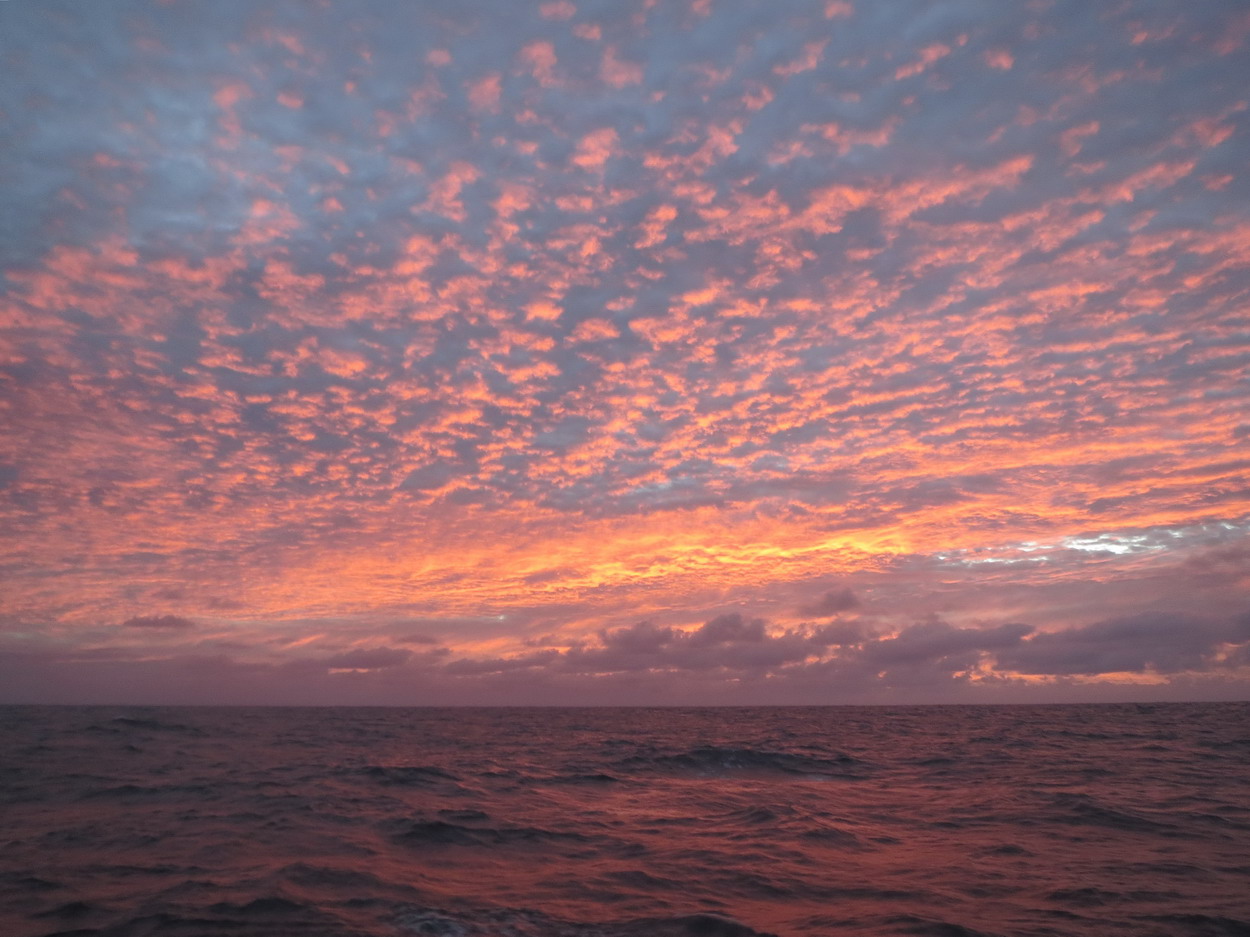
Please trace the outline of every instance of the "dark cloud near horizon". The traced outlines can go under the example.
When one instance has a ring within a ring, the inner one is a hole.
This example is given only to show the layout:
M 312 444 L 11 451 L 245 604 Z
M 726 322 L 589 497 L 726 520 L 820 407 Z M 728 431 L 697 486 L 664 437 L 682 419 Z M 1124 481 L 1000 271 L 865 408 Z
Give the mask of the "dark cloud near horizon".
M 1223 648 L 1244 647 L 1250 640 L 1250 612 L 1233 618 L 1208 617 L 1198 614 L 1143 612 L 1056 632 L 1036 634 L 1026 643 L 1005 647 L 997 655 L 998 663 L 1006 669 L 1025 674 L 1067 675 L 1095 675 L 1113 673 L 1148 673 L 1173 674 L 1188 671 L 1202 671 L 1218 667 L 1218 654 Z
M 718 616 L 690 632 L 645 622 L 600 632 L 598 646 L 577 646 L 566 652 L 550 649 L 512 658 L 452 661 L 448 673 L 478 675 L 516 671 L 583 674 L 664 671 L 683 673 L 719 670 L 800 680 L 806 669 L 855 686 L 878 682 L 916 687 L 970 678 L 979 669 L 988 668 L 1002 677 L 1013 673 L 1061 677 L 1121 673 L 1217 672 L 1224 666 L 1218 655 L 1222 647 L 1243 647 L 1250 642 L 1250 612 L 1230 620 L 1149 612 L 1046 633 L 1024 623 L 1009 623 L 986 628 L 958 628 L 939 618 L 913 624 L 890 636 L 871 636 L 860 625 L 824 624 L 808 630 L 769 631 L 763 619 L 747 619 L 737 612 Z M 839 646 L 836 656 L 824 657 L 826 647 Z
M 887 668 L 922 663 L 950 667 L 953 672 L 965 669 L 985 652 L 996 652 L 1018 646 L 1025 637 L 1033 633 L 1033 627 L 1021 624 L 1006 624 L 991 628 L 956 628 L 940 618 L 906 627 L 894 637 L 881 638 L 865 643 L 857 657 L 870 667 Z
M 118 687 L 117 680 L 137 678 L 146 693 L 174 693 L 181 673 L 199 701 L 241 699 L 317 702 L 317 694 L 349 686 L 333 679 L 353 677 L 352 691 L 367 700 L 380 691 L 391 703 L 431 702 L 430 691 L 459 701 L 503 697 L 527 685 L 545 699 L 569 703 L 600 679 L 620 692 L 646 685 L 661 693 L 661 678 L 677 677 L 706 695 L 721 686 L 708 700 L 731 703 L 736 693 L 777 702 L 849 701 L 901 690 L 936 699 L 952 692 L 975 693 L 977 686 L 1026 689 L 1012 674 L 1052 677 L 1052 687 L 1063 688 L 1069 678 L 1126 673 L 1167 675 L 1187 685 L 1218 691 L 1229 668 L 1245 664 L 1250 650 L 1250 612 L 1230 618 L 1166 615 L 1148 612 L 1052 632 L 1038 632 L 1026 624 L 1007 624 L 986 628 L 959 628 L 937 618 L 912 625 L 889 637 L 865 637 L 829 658 L 820 653 L 815 631 L 768 631 L 763 621 L 730 612 L 688 632 L 644 622 L 600 632 L 598 643 L 563 651 L 549 648 L 509 658 L 451 659 L 438 652 L 416 655 L 405 649 L 380 646 L 347 650 L 328 656 L 249 664 L 223 653 L 152 658 L 116 647 L 86 652 L 60 649 L 0 651 L 0 673 L 24 687 L 33 680 L 49 680 L 39 699 L 70 701 L 74 691 Z M 82 685 L 59 680 L 67 666 L 82 674 Z M 220 680 L 223 695 L 212 696 L 214 680 Z

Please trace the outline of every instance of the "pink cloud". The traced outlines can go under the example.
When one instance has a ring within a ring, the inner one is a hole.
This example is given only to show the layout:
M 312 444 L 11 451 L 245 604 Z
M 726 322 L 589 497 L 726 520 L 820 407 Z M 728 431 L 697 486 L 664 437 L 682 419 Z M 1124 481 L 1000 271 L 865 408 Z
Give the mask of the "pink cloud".
M 618 150 L 618 136 L 613 128 L 600 128 L 587 133 L 578 143 L 571 162 L 586 170 L 601 170 L 605 164 Z
M 543 87 L 550 87 L 556 83 L 555 74 L 557 59 L 552 43 L 548 41 L 538 41 L 529 44 L 523 48 L 520 54 L 520 59 L 529 69 L 535 80 Z
M 553 1 L 540 4 L 540 14 L 544 19 L 563 20 L 568 20 L 577 14 L 577 6 L 569 0 L 551 0 Z
M 501 74 L 493 73 L 484 76 L 468 85 L 468 95 L 470 103 L 475 109 L 491 113 L 498 113 L 500 108 L 501 92 Z
M 609 45 L 604 50 L 603 57 L 600 67 L 600 76 L 605 83 L 617 88 L 640 84 L 643 79 L 643 71 L 640 65 L 618 59 L 615 47 Z
M 921 73 L 928 69 L 932 64 L 947 56 L 951 53 L 951 47 L 941 43 L 935 43 L 921 49 L 917 59 L 896 69 L 894 76 L 898 81 Z
M 995 49 L 987 50 L 984 55 L 984 60 L 989 67 L 999 70 L 1006 71 L 1011 70 L 1014 64 L 1014 58 L 1008 49 L 997 48 Z

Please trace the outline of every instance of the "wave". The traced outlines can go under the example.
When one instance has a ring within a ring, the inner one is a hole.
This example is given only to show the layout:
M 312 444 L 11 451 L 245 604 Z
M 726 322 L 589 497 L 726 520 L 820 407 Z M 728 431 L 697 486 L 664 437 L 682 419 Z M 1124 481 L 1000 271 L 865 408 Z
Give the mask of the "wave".
M 896 926 L 904 933 L 916 935 L 920 937 L 995 937 L 989 933 L 973 929 L 954 922 L 924 918 L 914 915 L 901 915 L 887 919 L 887 923 Z
M 114 717 L 105 724 L 94 724 L 87 727 L 86 731 L 93 732 L 119 732 L 129 730 L 139 730 L 180 733 L 195 736 L 201 736 L 205 734 L 201 728 L 181 723 L 165 722 L 152 718 L 126 717 Z
M 854 850 L 866 850 L 872 848 L 855 834 L 849 831 L 833 827 L 824 827 L 804 831 L 799 834 L 804 840 L 818 843 L 822 845 Z
M 1057 889 L 1047 893 L 1046 898 L 1051 901 L 1070 906 L 1088 908 L 1127 903 L 1137 906 L 1146 903 L 1174 904 L 1183 900 L 1184 896 L 1175 891 L 1166 891 L 1137 889 L 1122 891 L 1086 886 L 1087 887 Z
M 619 932 L 623 935 L 645 937 L 773 937 L 730 918 L 708 913 L 698 913 L 679 917 L 643 919 L 625 924 Z
M 300 888 L 320 890 L 334 889 L 355 891 L 361 894 L 378 891 L 382 886 L 382 879 L 375 875 L 354 869 L 300 862 L 291 864 L 279 870 L 277 875 L 284 882 Z
M 100 910 L 98 906 L 79 900 L 74 900 L 60 905 L 47 911 L 37 914 L 36 918 L 58 918 L 64 920 L 77 920 L 96 913 Z
M 631 756 L 616 763 L 617 767 L 625 771 L 682 774 L 704 777 L 719 777 L 735 775 L 778 776 L 809 779 L 863 777 L 871 766 L 843 752 L 827 758 L 758 749 L 714 746 L 700 746 L 686 751 L 672 754 L 642 755 Z
M 5 858 L 0 864 L 0 937 L 563 937 L 743 937 L 860 934 L 978 937 L 978 933 L 1250 937 L 1241 891 L 1250 875 L 1250 808 L 1245 795 L 1249 706 L 1168 709 L 1121 730 L 1125 709 L 733 710 L 729 711 L 373 711 L 234 710 L 0 709 L 0 749 L 12 754 L 0 772 Z M 993 739 L 1028 731 L 1039 740 L 1032 752 L 969 743 L 970 728 Z M 1151 743 L 1192 721 L 1165 753 Z M 602 736 L 565 730 L 599 720 Z M 207 739 L 193 738 L 177 727 L 201 727 Z M 1105 731 L 1122 745 L 1084 738 Z
M 364 767 L 363 772 L 366 776 L 383 784 L 402 786 L 427 786 L 445 782 L 457 782 L 461 779 L 454 774 L 437 767 L 417 765 L 369 765 Z
M 1054 795 L 1051 802 L 1061 811 L 1050 819 L 1060 822 L 1104 827 L 1126 831 L 1179 836 L 1183 834 L 1171 825 L 1134 812 L 1110 807 L 1085 794 L 1064 792 Z
M 584 773 L 561 775 L 539 779 L 543 784 L 596 785 L 619 783 L 620 779 L 610 774 L 603 772 Z
M 799 839 L 827 848 L 862 850 L 873 848 L 855 833 L 837 824 L 848 822 L 844 819 L 822 811 L 815 813 L 798 809 L 791 804 L 774 804 L 770 806 L 754 805 L 713 816 L 717 823 L 734 831 L 727 835 L 736 839 L 749 839 L 757 836 L 759 831 L 768 831 L 779 836 Z
M 1250 933 L 1250 919 L 1240 919 L 1221 916 L 1196 913 L 1139 916 L 1141 920 L 1154 924 L 1169 925 L 1173 927 L 1184 927 L 1187 932 L 1207 937 L 1247 937 Z
M 562 921 L 537 911 L 521 909 L 503 909 L 469 914 L 430 909 L 408 909 L 396 918 L 395 924 L 409 934 L 425 937 L 496 937 L 499 933 L 514 937 L 775 937 L 775 935 L 756 930 L 734 919 L 713 913 L 697 913 L 668 917 L 643 918 L 617 922 L 581 923 Z
M 80 800 L 109 799 L 131 800 L 159 798 L 163 797 L 176 798 L 191 796 L 199 798 L 220 796 L 222 787 L 205 784 L 165 784 L 148 786 L 129 783 L 117 786 L 86 791 L 80 796 Z
M 244 904 L 220 902 L 197 912 L 184 914 L 162 911 L 132 917 L 103 926 L 84 927 L 82 918 L 97 915 L 101 909 L 91 907 L 80 913 L 59 916 L 62 922 L 72 926 L 73 930 L 59 930 L 45 937 L 151 937 L 159 934 L 174 937 L 199 937 L 206 934 L 230 934 L 239 937 L 252 937 L 256 935 L 297 934 L 307 937 L 369 937 L 365 932 L 345 929 L 337 918 L 310 905 L 295 903 L 282 898 L 260 898 Z
M 589 843 L 592 837 L 579 833 L 553 831 L 529 826 L 471 826 L 442 819 L 405 819 L 387 821 L 384 825 L 393 842 L 410 847 L 441 847 L 450 846 L 473 847 L 492 847 L 518 845 Z
M 228 902 L 219 902 L 210 906 L 209 910 L 214 913 L 230 915 L 241 915 L 247 917 L 258 916 L 289 915 L 308 910 L 308 906 L 280 897 L 269 896 L 254 899 L 244 904 L 239 904 Z

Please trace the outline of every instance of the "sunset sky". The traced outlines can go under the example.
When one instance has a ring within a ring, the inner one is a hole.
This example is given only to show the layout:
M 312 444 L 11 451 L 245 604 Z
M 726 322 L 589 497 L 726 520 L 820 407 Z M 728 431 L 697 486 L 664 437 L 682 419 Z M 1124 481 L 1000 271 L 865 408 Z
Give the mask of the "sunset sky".
M 309 2 L 11 0 L 0 16 L 0 701 L 294 703 L 813 703 L 1248 698 L 1250 681 L 1250 8 L 1243 2 L 928 2 L 692 0 Z

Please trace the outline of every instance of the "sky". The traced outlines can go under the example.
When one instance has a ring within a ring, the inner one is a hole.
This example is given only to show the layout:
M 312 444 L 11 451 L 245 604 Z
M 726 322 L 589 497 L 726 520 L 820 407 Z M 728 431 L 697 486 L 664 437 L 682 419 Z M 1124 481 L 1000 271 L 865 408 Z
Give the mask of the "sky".
M 1244 2 L 599 0 L 354 2 L 10 0 L 0 12 L 0 702 L 467 705 L 472 704 L 885 704 L 1250 698 L 1250 10 Z

